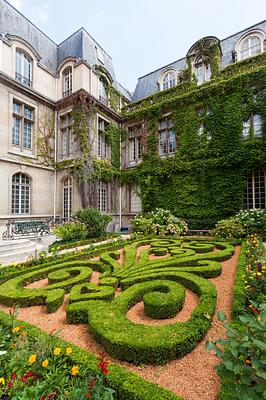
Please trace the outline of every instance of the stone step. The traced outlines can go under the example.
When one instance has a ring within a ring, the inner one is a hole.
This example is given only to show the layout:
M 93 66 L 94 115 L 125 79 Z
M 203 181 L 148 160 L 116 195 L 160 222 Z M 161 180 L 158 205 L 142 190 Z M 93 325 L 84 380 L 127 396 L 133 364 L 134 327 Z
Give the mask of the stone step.
M 0 264 L 5 265 L 21 262 L 25 261 L 36 254 L 36 251 L 40 252 L 46 248 L 43 245 L 37 244 L 28 240 L 22 244 L 23 243 L 16 244 L 12 244 L 9 248 L 5 246 L 5 247 L 6 248 L 1 250 L 1 245 L 0 248 Z
M 27 239 L 23 239 L 21 240 L 0 242 L 0 255 L 6 252 L 7 251 L 11 251 L 19 249 L 22 249 L 35 245 L 35 243 Z

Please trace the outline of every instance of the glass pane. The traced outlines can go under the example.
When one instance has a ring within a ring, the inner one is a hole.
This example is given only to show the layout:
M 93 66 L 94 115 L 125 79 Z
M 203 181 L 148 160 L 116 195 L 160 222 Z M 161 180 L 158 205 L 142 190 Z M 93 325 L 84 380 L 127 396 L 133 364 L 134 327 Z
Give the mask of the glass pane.
M 21 115 L 21 104 L 14 102 L 13 103 L 13 112 L 17 114 Z

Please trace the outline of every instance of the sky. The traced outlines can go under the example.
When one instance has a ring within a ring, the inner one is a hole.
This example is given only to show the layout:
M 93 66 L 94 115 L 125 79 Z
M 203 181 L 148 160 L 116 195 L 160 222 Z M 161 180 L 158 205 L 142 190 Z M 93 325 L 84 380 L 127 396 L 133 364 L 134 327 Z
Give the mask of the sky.
M 105 50 L 112 57 L 115 70 L 116 78 L 120 83 L 131 91 L 135 88 L 138 78 L 154 70 L 185 56 L 189 48 L 199 39 L 205 36 L 215 36 L 222 39 L 265 19 L 266 19 L 266 0 L 260 0 L 141 0 L 52 0 L 9 0 L 9 2 L 35 24 L 55 42 L 59 43 L 83 26 Z

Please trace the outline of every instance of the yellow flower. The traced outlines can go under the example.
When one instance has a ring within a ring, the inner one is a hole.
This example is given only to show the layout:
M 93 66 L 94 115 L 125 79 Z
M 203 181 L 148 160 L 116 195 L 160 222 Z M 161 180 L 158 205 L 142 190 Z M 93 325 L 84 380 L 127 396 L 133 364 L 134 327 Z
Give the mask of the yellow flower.
M 61 352 L 61 348 L 57 347 L 54 349 L 54 350 L 53 354 L 57 356 L 58 354 L 59 356 Z
M 16 343 L 12 343 L 11 346 L 12 349 L 15 349 L 16 347 Z
M 75 365 L 74 365 L 71 370 L 71 374 L 72 376 L 76 376 L 79 372 L 79 367 Z
M 36 361 L 36 355 L 34 354 L 30 356 L 28 360 L 28 363 L 31 364 L 35 363 Z
M 20 328 L 18 325 L 16 328 L 15 326 L 12 330 L 12 331 L 14 334 L 18 332 L 20 329 Z
M 66 355 L 70 355 L 72 352 L 72 348 L 71 347 L 67 347 L 66 350 Z
M 1 383 L 4 387 L 5 383 L 5 380 L 2 376 L 0 379 L 0 385 Z
M 42 363 L 42 367 L 46 368 L 47 367 L 49 363 L 48 359 L 45 359 Z

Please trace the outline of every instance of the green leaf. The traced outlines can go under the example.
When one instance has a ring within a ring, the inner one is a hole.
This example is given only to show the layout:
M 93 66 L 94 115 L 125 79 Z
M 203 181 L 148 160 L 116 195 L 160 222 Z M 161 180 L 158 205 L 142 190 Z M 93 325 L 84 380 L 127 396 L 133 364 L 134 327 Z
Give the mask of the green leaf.
M 221 312 L 223 311 L 218 311 L 217 316 L 218 320 L 222 322 L 226 320 L 226 317 L 225 313 Z

